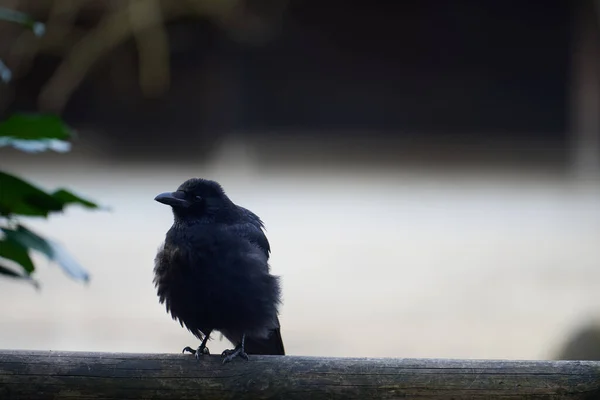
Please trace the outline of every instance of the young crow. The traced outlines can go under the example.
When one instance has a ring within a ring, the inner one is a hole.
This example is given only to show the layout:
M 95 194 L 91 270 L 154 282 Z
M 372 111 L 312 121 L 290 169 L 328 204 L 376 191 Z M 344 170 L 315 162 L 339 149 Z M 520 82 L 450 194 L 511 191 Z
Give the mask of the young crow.
M 237 347 L 222 353 L 224 363 L 239 357 L 247 359 L 247 354 L 285 355 L 278 317 L 278 308 L 280 304 L 280 291 L 279 278 L 270 274 L 268 262 L 270 251 L 270 245 L 263 231 L 264 225 L 260 218 L 249 210 L 235 204 L 229 199 L 220 185 L 215 181 L 192 178 L 181 184 L 176 191 L 159 194 L 154 200 L 172 207 L 174 223 L 167 233 L 165 241 L 155 259 L 154 280 L 160 303 L 165 305 L 167 311 L 202 342 L 196 350 L 186 346 L 183 351 L 188 351 L 198 358 L 204 354 L 210 354 L 206 345 L 212 331 L 219 331 Z

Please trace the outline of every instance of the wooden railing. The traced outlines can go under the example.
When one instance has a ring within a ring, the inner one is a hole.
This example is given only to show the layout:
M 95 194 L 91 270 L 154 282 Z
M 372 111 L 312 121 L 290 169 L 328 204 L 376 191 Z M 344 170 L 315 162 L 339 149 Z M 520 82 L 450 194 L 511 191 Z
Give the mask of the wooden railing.
M 287 356 L 250 356 L 250 361 L 238 360 L 223 365 L 217 355 L 206 356 L 199 361 L 189 354 L 136 354 L 0 350 L 0 399 L 200 399 L 390 399 L 394 398 L 431 399 L 600 399 L 600 361 L 526 361 L 368 358 L 330 358 Z

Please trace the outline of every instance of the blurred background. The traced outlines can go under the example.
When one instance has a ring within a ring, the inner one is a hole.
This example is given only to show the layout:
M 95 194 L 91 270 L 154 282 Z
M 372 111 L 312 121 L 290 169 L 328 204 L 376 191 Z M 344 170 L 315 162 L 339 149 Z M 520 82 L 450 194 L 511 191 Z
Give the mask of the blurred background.
M 49 190 L 64 185 L 111 208 L 110 212 L 71 208 L 63 216 L 27 221 L 29 226 L 62 242 L 92 275 L 87 286 L 69 279 L 61 270 L 39 259 L 40 292 L 19 281 L 0 279 L 0 348 L 140 352 L 176 352 L 199 343 L 159 306 L 152 280 L 154 255 L 173 219 L 169 209 L 152 200 L 157 193 L 174 189 L 189 176 L 219 180 L 233 201 L 256 212 L 265 221 L 272 248 L 271 270 L 282 277 L 284 299 L 280 320 L 288 355 L 543 359 L 600 357 L 600 10 L 596 1 L 376 1 L 366 2 L 291 0 L 0 0 L 0 6 L 23 11 L 48 24 L 41 39 L 13 24 L 0 23 L 0 56 L 15 73 L 10 85 L 0 85 L 2 116 L 18 111 L 58 112 L 78 133 L 71 154 L 27 154 L 0 148 L 0 166 Z M 231 346 L 217 334 L 209 347 L 214 354 Z

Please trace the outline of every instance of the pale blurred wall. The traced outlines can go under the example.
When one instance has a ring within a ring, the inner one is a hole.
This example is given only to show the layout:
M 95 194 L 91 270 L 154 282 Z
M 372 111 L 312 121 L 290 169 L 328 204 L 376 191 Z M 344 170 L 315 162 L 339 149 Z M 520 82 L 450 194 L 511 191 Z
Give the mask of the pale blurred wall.
M 220 180 L 233 200 L 255 211 L 265 220 L 272 247 L 272 269 L 283 278 L 284 302 L 280 315 L 288 354 L 354 356 L 508 358 L 552 358 L 567 336 L 582 323 L 600 316 L 600 187 L 597 182 L 578 182 L 551 172 L 511 171 L 507 168 L 490 171 L 405 168 L 338 168 L 331 166 L 293 167 L 284 162 L 286 153 L 293 153 L 292 145 L 273 140 L 271 156 L 282 160 L 277 167 L 261 168 L 260 149 L 249 141 L 234 138 L 224 141 L 216 153 L 203 164 L 112 164 L 93 154 L 93 147 L 83 145 L 70 156 L 45 156 L 43 165 L 33 163 L 37 156 L 26 155 L 4 158 L 2 167 L 31 179 L 47 188 L 66 185 L 113 208 L 111 212 L 86 212 L 75 208 L 48 221 L 30 221 L 31 227 L 59 239 L 92 274 L 90 285 L 83 286 L 68 279 L 58 268 L 41 266 L 38 276 L 43 285 L 40 292 L 25 284 L 1 279 L 0 302 L 0 348 L 152 352 L 177 352 L 186 345 L 194 345 L 195 339 L 168 316 L 158 303 L 152 283 L 153 256 L 171 222 L 170 210 L 152 200 L 161 191 L 172 189 L 187 177 L 200 176 Z M 214 354 L 230 345 L 216 337 L 210 347 Z

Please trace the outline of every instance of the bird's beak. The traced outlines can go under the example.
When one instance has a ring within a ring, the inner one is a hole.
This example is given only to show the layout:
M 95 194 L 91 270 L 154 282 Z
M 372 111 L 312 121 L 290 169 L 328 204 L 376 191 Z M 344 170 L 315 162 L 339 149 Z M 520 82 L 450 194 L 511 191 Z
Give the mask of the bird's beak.
M 177 191 L 175 192 L 168 192 L 162 193 L 156 196 L 154 200 L 161 203 L 175 207 L 189 207 L 190 203 L 185 199 L 185 193 Z

